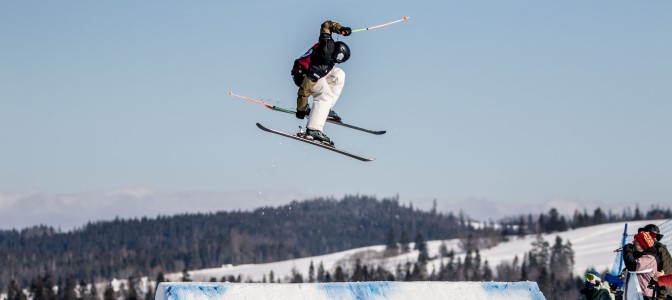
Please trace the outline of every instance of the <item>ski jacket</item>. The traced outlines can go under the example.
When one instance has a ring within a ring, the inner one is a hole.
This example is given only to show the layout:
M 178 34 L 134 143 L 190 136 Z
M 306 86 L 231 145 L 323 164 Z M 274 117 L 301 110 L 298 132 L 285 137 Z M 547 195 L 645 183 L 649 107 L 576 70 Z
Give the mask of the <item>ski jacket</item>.
M 656 242 L 654 246 L 658 252 L 659 260 L 658 267 L 658 271 L 662 271 L 666 274 L 672 274 L 672 257 L 666 246 L 660 242 Z M 661 287 L 658 294 L 656 299 L 663 300 L 667 298 L 671 291 L 671 287 Z
M 612 299 L 610 293 L 607 289 L 599 288 L 591 289 L 583 288 L 585 289 L 580 290 L 580 300 L 610 300 Z
M 635 283 L 639 285 L 639 289 L 642 291 L 642 295 L 649 298 L 653 296 L 653 289 L 649 288 L 649 283 L 653 277 L 656 271 L 657 267 L 657 259 L 655 255 L 650 252 L 644 252 L 643 255 L 636 259 L 636 269 L 631 271 L 628 267 L 629 272 L 638 272 L 636 273 L 629 273 L 628 276 L 636 276 L 636 280 Z M 637 289 L 637 286 L 626 286 L 626 290 Z M 634 300 L 629 297 L 626 297 L 626 300 Z M 626 291 L 626 295 L 629 295 L 631 293 Z M 630 283 L 629 279 L 627 283 Z M 653 248 L 648 249 L 649 250 Z
M 314 82 L 327 75 L 333 68 L 335 64 L 333 57 L 335 46 L 331 33 L 336 32 L 340 32 L 343 26 L 338 23 L 327 20 L 321 25 L 319 38 L 317 43 L 313 45 L 310 49 L 295 61 L 292 69 L 291 74 L 297 86 L 300 86 L 304 76 L 306 76 Z
M 632 276 L 636 276 L 636 280 L 642 292 L 643 296 L 648 297 L 652 297 L 653 293 L 653 289 L 649 288 L 649 282 L 657 270 L 658 263 L 659 259 L 656 247 L 651 247 L 641 252 L 637 252 L 634 248 L 633 244 L 628 244 L 623 247 L 623 259 L 627 270 L 629 271 L 628 278 Z M 629 286 L 630 280 L 626 280 L 626 291 L 632 289 L 637 289 L 637 286 Z M 628 292 L 626 292 L 626 300 L 634 300 L 632 299 L 628 299 Z M 648 271 L 649 272 L 641 273 L 644 271 Z M 634 274 L 630 272 L 638 272 Z

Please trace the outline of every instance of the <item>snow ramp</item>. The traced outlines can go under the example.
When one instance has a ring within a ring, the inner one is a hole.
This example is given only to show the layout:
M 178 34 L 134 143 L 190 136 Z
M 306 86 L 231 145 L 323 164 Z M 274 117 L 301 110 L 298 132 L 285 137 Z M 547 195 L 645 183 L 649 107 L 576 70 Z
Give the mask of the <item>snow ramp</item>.
M 203 300 L 207 299 L 226 300 L 292 300 L 299 299 L 322 300 L 378 300 L 387 299 L 392 300 L 421 299 L 425 300 L 448 299 L 475 300 L 479 299 L 524 300 L 546 300 L 535 282 L 384 282 L 315 283 L 200 283 L 196 282 L 180 283 L 163 282 L 159 284 L 154 300 Z

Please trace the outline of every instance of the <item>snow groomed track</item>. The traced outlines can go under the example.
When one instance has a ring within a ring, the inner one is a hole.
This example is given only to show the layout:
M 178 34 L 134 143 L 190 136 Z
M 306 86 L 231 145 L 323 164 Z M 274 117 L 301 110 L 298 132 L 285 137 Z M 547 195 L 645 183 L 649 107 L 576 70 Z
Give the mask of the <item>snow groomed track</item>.
M 345 300 L 382 300 L 421 299 L 425 300 L 446 299 L 477 300 L 483 299 L 522 300 L 540 300 L 545 299 L 535 282 L 514 282 L 510 283 L 498 282 L 362 282 L 340 283 L 301 283 L 297 284 L 267 283 L 200 283 L 196 282 L 182 283 L 163 282 L 159 284 L 154 300 L 285 300 L 307 299 L 316 300 L 330 300 L 334 299 Z

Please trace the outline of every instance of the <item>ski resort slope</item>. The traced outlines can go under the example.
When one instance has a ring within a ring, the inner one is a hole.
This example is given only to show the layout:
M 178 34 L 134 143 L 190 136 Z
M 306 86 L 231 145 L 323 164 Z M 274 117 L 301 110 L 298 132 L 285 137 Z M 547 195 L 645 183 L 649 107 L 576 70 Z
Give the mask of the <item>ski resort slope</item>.
M 408 262 L 413 263 L 417 260 L 418 252 L 414 251 L 396 256 L 390 257 L 383 257 L 382 253 L 386 248 L 382 245 L 360 248 L 324 255 L 270 263 L 263 264 L 231 265 L 225 265 L 219 268 L 196 270 L 190 270 L 189 274 L 192 281 L 209 281 L 213 278 L 218 281 L 223 277 L 240 276 L 243 281 L 255 281 L 260 282 L 264 277 L 268 278 L 272 270 L 275 278 L 287 283 L 293 271 L 302 274 L 304 278 L 308 277 L 309 266 L 312 262 L 316 271 L 320 262 L 332 275 L 337 265 L 347 269 L 353 268 L 356 260 L 360 258 L 363 265 L 372 266 L 383 266 L 392 273 L 399 265 L 403 266 Z M 619 248 L 625 223 L 610 223 L 557 233 L 541 235 L 552 247 L 558 235 L 564 242 L 570 241 L 575 254 L 574 274 L 580 275 L 592 267 L 601 272 L 611 269 L 615 256 L 613 250 Z M 511 241 L 502 243 L 490 249 L 484 249 L 479 252 L 483 261 L 487 260 L 491 268 L 495 271 L 495 267 L 503 262 L 510 262 L 517 256 L 521 262 L 524 254 L 531 249 L 531 244 L 537 237 L 533 235 L 522 238 L 512 237 Z M 629 235 L 636 233 L 637 229 L 648 224 L 661 224 L 668 220 L 648 220 L 629 223 Z M 427 244 L 430 257 L 438 257 L 441 241 L 429 241 Z M 464 256 L 459 245 L 458 239 L 444 241 L 449 249 L 455 251 L 457 256 Z M 427 264 L 427 274 L 439 269 L 440 259 L 434 259 Z M 181 281 L 182 273 L 167 274 L 167 278 L 171 281 Z M 631 235 L 628 240 L 632 240 Z
M 501 283 L 491 282 L 369 282 L 333 283 L 277 284 L 249 283 L 194 283 L 161 283 L 157 289 L 155 300 L 267 300 L 300 299 L 323 300 L 333 299 L 344 300 L 398 300 L 419 299 L 428 300 L 451 299 L 478 300 L 483 299 L 508 300 L 512 299 L 529 300 L 545 300 L 536 283 L 532 282 Z

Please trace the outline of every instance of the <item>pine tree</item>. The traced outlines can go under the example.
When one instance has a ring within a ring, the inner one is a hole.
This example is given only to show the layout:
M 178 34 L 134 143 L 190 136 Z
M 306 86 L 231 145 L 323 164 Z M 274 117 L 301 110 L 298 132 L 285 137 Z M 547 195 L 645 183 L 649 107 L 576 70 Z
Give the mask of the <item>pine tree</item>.
M 131 276 L 128 280 L 128 294 L 126 298 L 126 300 L 139 300 L 139 295 L 138 290 L 139 286 L 139 278 L 136 276 Z
M 424 280 L 426 271 L 425 266 L 425 265 L 419 263 L 415 263 L 414 265 L 413 263 L 413 269 L 411 277 L 411 281 L 420 281 Z
M 80 296 L 79 299 L 85 300 L 89 300 L 88 297 L 89 299 L 87 284 L 84 280 L 80 280 L 80 281 L 77 288 L 77 292 L 78 292 Z
M 596 225 L 607 223 L 608 219 L 608 218 L 602 211 L 599 207 L 595 209 L 593 217 L 593 224 Z
M 521 267 L 519 267 L 519 263 L 520 263 L 518 255 L 516 255 L 513 260 L 511 266 L 512 273 L 510 277 L 511 279 L 506 281 L 513 281 L 518 280 L 523 277 L 522 276 L 521 271 Z
M 482 274 L 481 281 L 492 281 L 493 279 L 493 273 L 489 265 L 488 260 L 485 260 L 484 264 L 483 265 L 483 270 Z
M 641 212 L 638 206 L 635 207 L 635 212 L 633 217 L 633 221 L 638 221 L 643 219 L 642 213 Z
M 91 287 L 89 293 L 89 300 L 100 300 L 100 297 L 99 297 L 95 282 L 92 280 L 90 281 L 92 282 Z
M 470 251 L 469 249 L 466 254 L 462 271 L 464 280 L 470 281 L 474 280 L 474 274 L 475 272 L 471 249 Z
M 303 283 L 303 278 L 302 276 L 294 266 L 291 271 L 292 275 L 290 281 L 290 283 Z
M 571 248 L 571 242 L 567 241 L 564 245 L 560 236 L 556 236 L 555 242 L 551 249 L 551 252 L 549 266 L 550 270 L 553 270 L 553 274 L 558 278 L 562 278 L 563 279 L 572 277 L 572 275 L 574 264 L 574 254 Z
M 147 280 L 146 287 L 147 294 L 146 292 L 145 295 L 145 300 L 153 300 L 155 297 L 155 293 L 150 292 L 154 289 L 154 287 L 150 280 Z M 216 278 L 213 277 L 214 281 L 212 282 L 216 282 Z
M 405 277 L 404 276 L 403 270 L 401 264 L 397 264 L 395 272 L 395 277 L 400 279 L 400 280 Z
M 549 259 L 549 245 L 547 241 L 545 241 L 541 235 L 537 235 L 536 240 L 532 242 L 532 249 L 529 254 L 530 254 L 530 267 L 535 267 L 544 266 L 548 263 Z
M 454 260 L 454 256 L 450 257 L 448 262 L 446 266 L 445 267 L 444 279 L 447 281 L 454 281 L 456 278 L 455 273 L 456 275 L 456 268 Z
M 522 215 L 519 220 L 518 225 L 517 236 L 520 238 L 522 238 L 526 236 L 528 232 L 527 228 L 528 228 L 525 222 L 525 219 Z
M 529 280 L 528 271 L 527 261 L 527 257 L 526 255 L 523 257 L 523 261 L 521 267 L 521 274 L 520 281 L 525 281 Z
M 189 273 L 185 268 L 182 272 L 182 282 L 190 282 L 192 281 Z
M 396 234 L 393 228 L 390 228 L 387 234 L 386 239 L 386 249 L 387 255 L 395 255 L 398 253 L 399 247 L 396 240 Z
M 312 259 L 309 266 L 308 277 L 308 282 L 311 283 L 315 282 L 315 270 Z
M 45 268 L 43 276 L 39 276 L 35 277 L 32 281 L 29 289 L 32 300 L 53 300 L 58 299 L 53 289 L 54 283 L 50 272 Z
M 8 288 L 7 300 L 26 300 L 27 298 L 26 296 L 18 285 L 16 281 L 17 280 L 11 280 L 10 284 Z
M 439 254 L 441 258 L 445 258 L 448 257 L 448 250 L 447 245 L 445 241 L 442 241 L 439 247 Z
M 345 282 L 346 280 L 346 276 L 343 271 L 342 267 L 340 265 L 336 267 L 334 278 L 335 283 L 336 282 Z
M 74 277 L 72 276 L 68 276 L 65 283 L 64 287 L 61 289 L 59 289 L 60 296 L 59 298 L 63 300 L 74 300 L 77 298 L 75 289 L 76 287 L 76 281 Z
M 415 238 L 415 244 L 414 249 L 419 251 L 418 260 L 419 263 L 424 266 L 428 261 L 429 259 L 427 245 L 422 234 L 418 233 Z
M 350 281 L 355 282 L 363 281 L 362 270 L 361 261 L 358 257 L 356 260 L 355 269 L 353 273 Z
M 320 263 L 318 267 L 317 276 L 317 281 L 320 282 L 325 282 L 326 280 L 325 275 L 325 271 L 324 266 L 321 260 Z
M 470 280 L 476 281 L 481 280 L 482 276 L 482 262 L 479 250 L 477 249 L 476 248 L 472 261 L 472 269 L 470 273 L 471 273 Z
M 539 275 L 536 281 L 539 287 L 543 294 L 547 295 L 551 295 L 552 291 L 551 281 L 549 277 L 548 267 L 547 269 L 546 265 L 541 265 L 540 268 Z
M 410 238 L 407 231 L 403 229 L 399 243 L 401 247 L 401 251 L 404 253 L 406 253 L 410 251 Z
M 166 282 L 165 276 L 163 272 L 159 272 L 156 279 L 157 285 L 162 282 Z
M 115 293 L 111 284 L 110 285 L 109 283 L 104 291 L 103 300 L 116 300 Z

